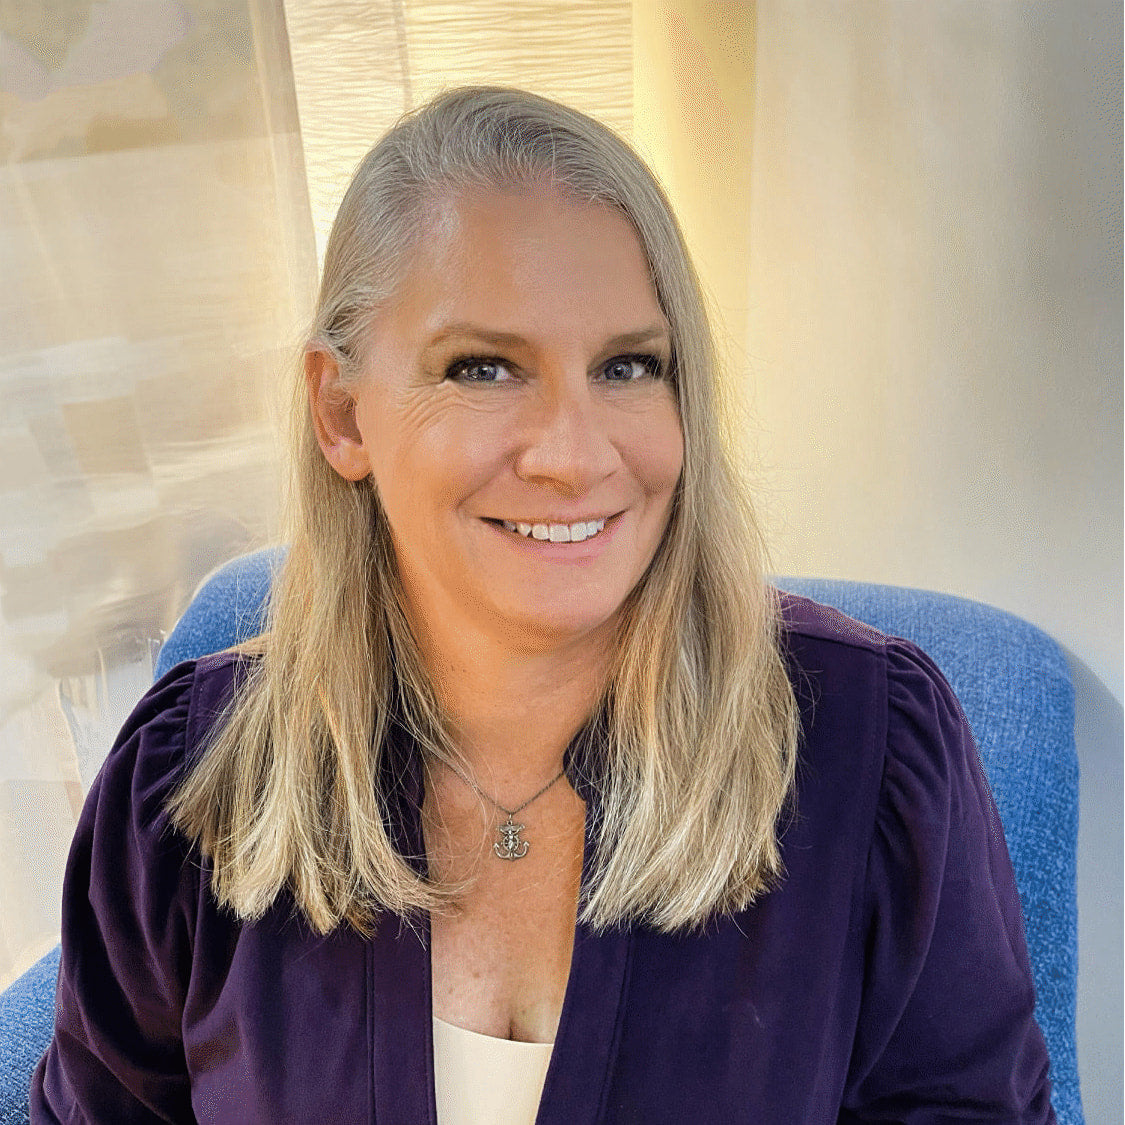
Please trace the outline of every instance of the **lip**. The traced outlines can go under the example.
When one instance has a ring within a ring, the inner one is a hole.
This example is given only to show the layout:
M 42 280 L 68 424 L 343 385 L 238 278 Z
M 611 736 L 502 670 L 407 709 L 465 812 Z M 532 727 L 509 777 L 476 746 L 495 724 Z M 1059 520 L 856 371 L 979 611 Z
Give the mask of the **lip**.
M 622 513 L 618 511 L 616 512 L 589 514 L 581 514 L 569 516 L 555 516 L 545 517 L 538 515 L 532 518 L 516 517 L 508 515 L 501 517 L 487 517 L 488 522 L 499 522 L 506 520 L 511 523 L 546 524 L 552 523 L 569 525 L 579 522 L 591 522 L 603 520 L 609 521 Z

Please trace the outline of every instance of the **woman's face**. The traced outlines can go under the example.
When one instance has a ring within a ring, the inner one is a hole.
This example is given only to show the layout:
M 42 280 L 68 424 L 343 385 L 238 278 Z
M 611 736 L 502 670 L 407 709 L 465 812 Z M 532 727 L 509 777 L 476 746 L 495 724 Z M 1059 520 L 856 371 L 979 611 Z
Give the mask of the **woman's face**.
M 354 391 L 354 462 L 344 475 L 372 475 L 388 519 L 408 606 L 435 630 L 484 630 L 512 647 L 540 649 L 606 630 L 649 564 L 666 529 L 684 452 L 677 404 L 669 378 L 670 336 L 638 238 L 627 219 L 604 205 L 576 203 L 548 188 L 512 193 L 479 193 L 444 203 L 395 301 L 373 323 L 360 387 Z

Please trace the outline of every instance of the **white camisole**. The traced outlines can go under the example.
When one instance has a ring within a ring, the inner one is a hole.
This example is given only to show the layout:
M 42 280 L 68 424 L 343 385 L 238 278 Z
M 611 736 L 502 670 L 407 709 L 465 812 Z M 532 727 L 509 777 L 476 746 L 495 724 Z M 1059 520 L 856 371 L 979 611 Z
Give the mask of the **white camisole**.
M 553 1047 L 552 1043 L 528 1043 L 492 1037 L 457 1027 L 433 1017 L 433 1030 L 436 1106 L 439 1125 L 530 1125 L 534 1124 Z

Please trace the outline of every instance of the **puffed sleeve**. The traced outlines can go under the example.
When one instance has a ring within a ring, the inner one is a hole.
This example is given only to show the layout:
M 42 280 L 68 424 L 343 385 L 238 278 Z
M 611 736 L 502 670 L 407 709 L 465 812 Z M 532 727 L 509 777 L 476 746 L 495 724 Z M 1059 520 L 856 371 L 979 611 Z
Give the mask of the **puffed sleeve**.
M 181 1037 L 181 1015 L 191 966 L 193 918 L 198 897 L 198 871 L 184 839 L 170 828 L 163 802 L 181 775 L 194 665 L 181 665 L 158 683 L 138 705 L 116 741 L 86 799 L 69 855 L 63 890 L 60 967 L 54 1036 L 33 1077 L 30 1098 L 31 1121 L 124 1125 L 135 1122 L 194 1122 Z
M 865 899 L 866 959 L 861 1014 L 840 1123 L 900 1122 L 906 1125 L 936 1125 L 940 1122 L 1053 1123 L 1046 1047 L 1033 1015 L 1035 999 L 1018 895 L 1001 825 L 962 709 L 938 670 L 921 652 L 904 642 L 888 643 L 888 727 L 882 787 L 867 865 Z

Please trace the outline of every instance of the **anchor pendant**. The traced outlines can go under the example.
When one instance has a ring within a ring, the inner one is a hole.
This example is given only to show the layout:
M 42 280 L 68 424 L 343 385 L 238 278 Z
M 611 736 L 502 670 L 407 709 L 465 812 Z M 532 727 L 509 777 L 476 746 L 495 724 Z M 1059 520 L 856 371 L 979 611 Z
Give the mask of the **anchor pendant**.
M 507 821 L 496 828 L 501 839 L 492 846 L 497 858 L 514 861 L 525 856 L 529 848 L 529 842 L 520 839 L 520 834 L 525 826 L 521 823 L 514 823 L 510 813 Z

